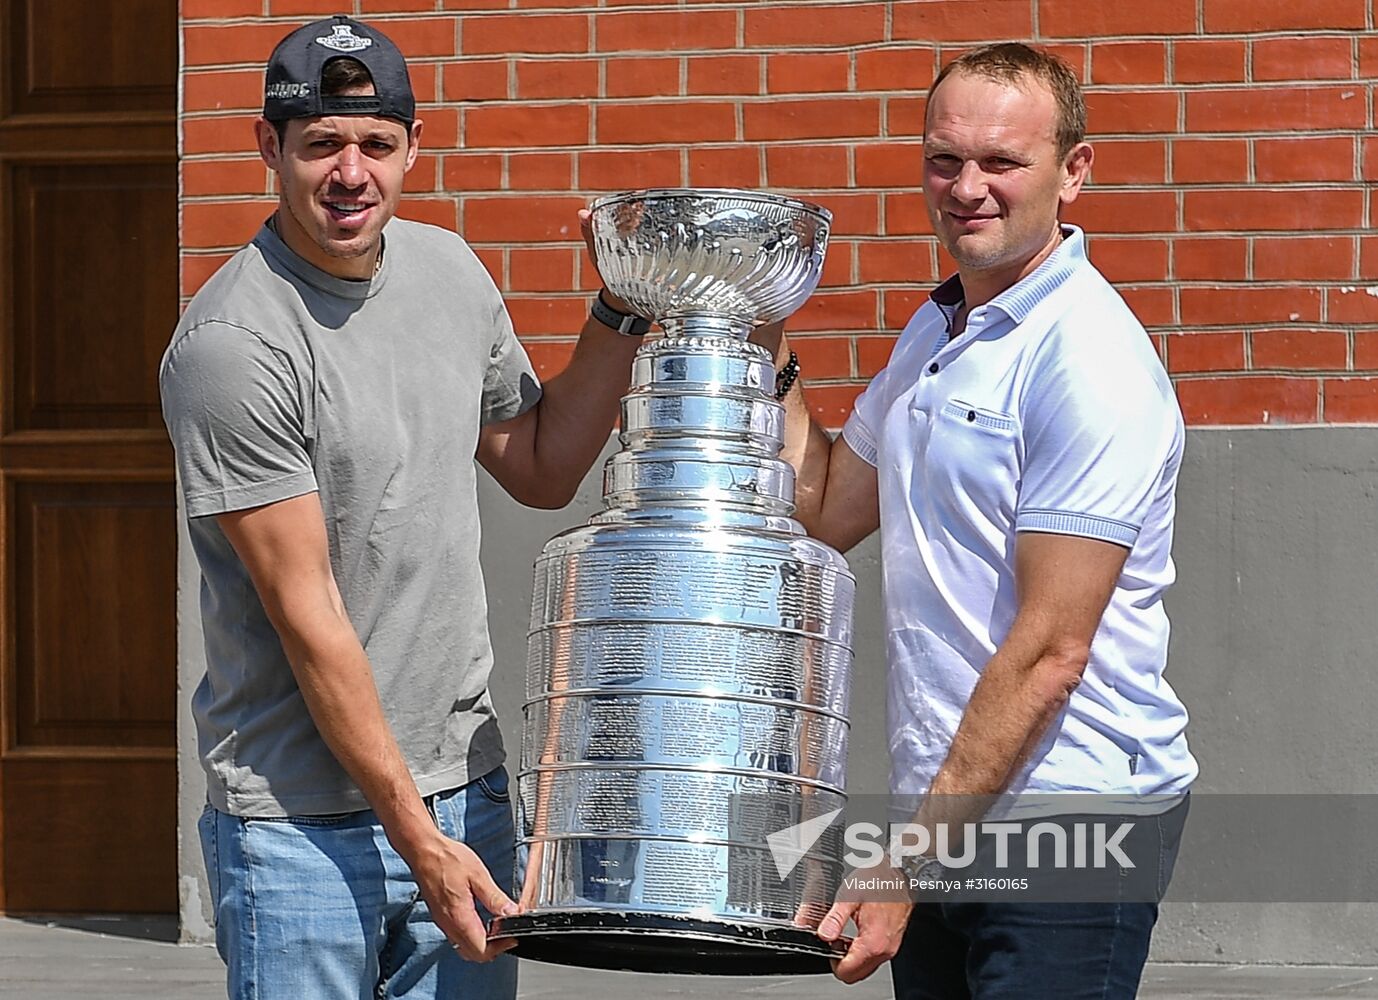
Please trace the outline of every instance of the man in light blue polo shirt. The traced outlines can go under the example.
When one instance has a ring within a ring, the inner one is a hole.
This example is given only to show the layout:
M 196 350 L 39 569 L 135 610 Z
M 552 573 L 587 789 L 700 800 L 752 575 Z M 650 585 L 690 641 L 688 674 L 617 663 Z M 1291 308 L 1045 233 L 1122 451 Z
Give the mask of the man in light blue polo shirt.
M 1077 198 L 1092 163 L 1080 87 L 1064 64 L 1027 46 L 1003 43 L 966 54 L 942 72 L 930 92 L 924 140 L 924 193 L 935 234 L 959 267 L 908 323 L 886 368 L 869 385 L 836 443 L 812 422 L 798 389 L 787 396 L 787 455 L 799 471 L 799 515 L 813 534 L 843 550 L 881 529 L 889 675 L 888 727 L 894 793 L 947 802 L 1011 793 L 1085 793 L 1173 802 L 1163 843 L 1167 878 L 1196 764 L 1185 744 L 1186 711 L 1163 677 L 1169 629 L 1161 597 L 1175 576 L 1169 550 L 1184 427 L 1171 385 L 1139 321 L 1088 260 L 1083 232 L 1059 221 L 1060 209 Z M 897 998 L 1133 998 L 1157 913 L 1156 901 L 1083 903 L 837 903 L 818 931 L 833 940 L 852 917 L 860 933 L 836 975 L 854 983 L 891 958 Z

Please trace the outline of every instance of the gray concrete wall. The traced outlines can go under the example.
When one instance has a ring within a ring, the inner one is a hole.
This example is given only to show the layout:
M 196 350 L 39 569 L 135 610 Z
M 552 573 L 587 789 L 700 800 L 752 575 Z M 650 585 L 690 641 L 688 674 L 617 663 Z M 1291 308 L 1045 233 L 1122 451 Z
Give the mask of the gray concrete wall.
M 1373 570 L 1378 553 L 1378 427 L 1196 430 L 1188 434 L 1187 452 L 1179 484 L 1175 556 L 1179 580 L 1167 599 L 1173 627 L 1168 676 L 1192 713 L 1188 737 L 1201 764 L 1198 792 L 1378 793 L 1378 669 L 1378 591 Z M 1155 956 L 1170 960 L 1365 964 L 1378 958 L 1378 906 L 1367 904 L 1170 904 L 1165 905 L 1155 942 Z
M 177 707 L 179 822 L 177 839 L 181 938 L 188 943 L 213 941 L 213 916 L 205 867 L 200 848 L 197 820 L 206 802 L 206 781 L 198 758 L 195 726 L 190 707 L 191 696 L 206 668 L 199 608 L 199 571 L 187 529 L 179 485 L 178 496 L 178 581 L 177 614 L 178 664 L 178 703 Z
M 1192 711 L 1191 740 L 1202 765 L 1199 791 L 1378 792 L 1378 735 L 1371 721 L 1378 702 L 1378 671 L 1371 669 L 1378 644 L 1378 592 L 1369 572 L 1378 548 L 1378 428 L 1193 429 L 1181 478 L 1176 555 L 1180 579 L 1169 598 L 1174 631 L 1168 676 Z M 1378 964 L 1377 905 L 1217 905 L 1168 903 L 1160 923 L 1153 957 L 1181 961 L 1352 964 Z M 496 659 L 492 688 L 512 748 L 516 748 L 532 564 L 546 538 L 586 518 L 600 505 L 596 473 L 570 509 L 556 513 L 519 509 L 490 480 L 482 483 L 483 554 Z M 856 792 L 884 792 L 887 768 L 883 726 L 883 660 L 877 540 L 873 537 L 848 556 L 859 579 L 850 788 Z M 184 938 L 203 941 L 210 934 L 206 895 L 194 824 L 205 795 L 184 705 L 202 669 L 196 605 L 196 571 L 184 544 L 180 594 L 182 893 Z

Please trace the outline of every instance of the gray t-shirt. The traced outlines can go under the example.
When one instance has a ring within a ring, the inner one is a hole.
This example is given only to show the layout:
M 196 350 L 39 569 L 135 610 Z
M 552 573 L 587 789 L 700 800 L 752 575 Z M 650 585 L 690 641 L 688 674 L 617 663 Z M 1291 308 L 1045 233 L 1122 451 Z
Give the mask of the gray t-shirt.
M 162 362 L 160 380 L 164 415 L 175 449 L 193 546 L 202 570 L 201 607 L 208 669 L 191 701 L 212 805 L 243 816 L 316 815 L 364 809 L 368 804 L 320 737 L 306 709 L 285 654 L 247 573 L 212 516 L 318 491 L 324 512 L 332 569 L 351 620 L 367 654 L 387 717 L 422 795 L 459 786 L 501 764 L 504 752 L 486 685 L 492 661 L 481 572 L 474 455 L 481 425 L 514 417 L 534 405 L 541 391 L 496 288 L 475 255 L 457 235 L 435 227 L 395 219 L 386 226 L 383 267 L 370 281 L 347 281 L 328 275 L 296 256 L 268 226 L 213 276 L 186 309 Z

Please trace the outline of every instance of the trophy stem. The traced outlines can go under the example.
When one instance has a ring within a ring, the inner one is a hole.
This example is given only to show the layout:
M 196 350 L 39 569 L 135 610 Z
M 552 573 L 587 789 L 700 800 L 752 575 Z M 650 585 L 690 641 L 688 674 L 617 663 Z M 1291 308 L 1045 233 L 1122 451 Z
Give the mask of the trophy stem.
M 724 337 L 739 340 L 746 340 L 755 328 L 751 321 L 738 316 L 733 316 L 696 313 L 695 314 L 665 317 L 660 322 L 667 335 L 674 337 Z

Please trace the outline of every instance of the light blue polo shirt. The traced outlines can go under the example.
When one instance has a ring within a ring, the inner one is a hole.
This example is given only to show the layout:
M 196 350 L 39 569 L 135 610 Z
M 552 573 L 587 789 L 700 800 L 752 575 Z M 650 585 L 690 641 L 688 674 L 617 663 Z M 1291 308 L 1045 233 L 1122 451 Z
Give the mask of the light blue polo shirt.
M 1185 435 L 1173 389 L 1147 335 L 1126 304 L 1087 259 L 1082 231 L 1066 225 L 1063 242 L 1034 272 L 969 315 L 965 331 L 949 340 L 952 309 L 962 296 L 956 277 L 940 287 L 907 324 L 888 364 L 861 396 L 842 434 L 854 452 L 878 468 L 889 679 L 888 715 L 894 794 L 924 794 L 946 756 L 976 681 L 1011 627 L 1017 608 L 1013 557 L 1018 531 L 1081 535 L 1127 547 L 1130 552 L 1091 649 L 1083 680 L 1014 781 L 1011 792 L 1170 794 L 1186 791 L 1199 769 L 1185 741 L 1186 710 L 1163 676 L 1170 630 L 1161 599 L 1176 575 L 1171 557 L 1174 491 Z

